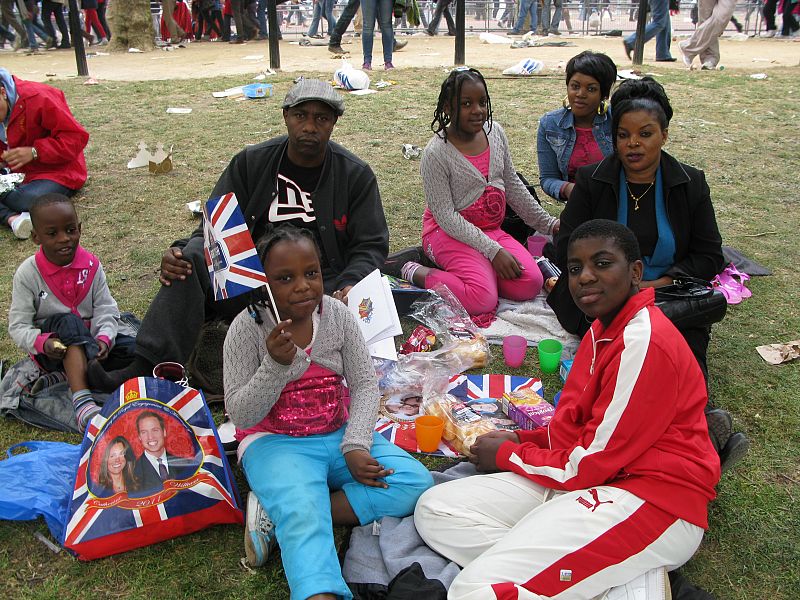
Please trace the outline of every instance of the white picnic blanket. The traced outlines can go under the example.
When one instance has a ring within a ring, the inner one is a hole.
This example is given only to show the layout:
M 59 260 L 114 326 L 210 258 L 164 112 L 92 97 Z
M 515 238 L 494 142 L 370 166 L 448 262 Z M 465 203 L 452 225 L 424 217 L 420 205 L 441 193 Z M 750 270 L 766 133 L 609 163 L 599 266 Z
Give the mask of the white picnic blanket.
M 568 359 L 573 357 L 580 342 L 580 338 L 565 331 L 559 323 L 553 311 L 546 302 L 546 293 L 542 291 L 537 297 L 530 301 L 524 302 L 515 302 L 501 298 L 497 313 L 497 318 L 489 327 L 480 329 L 481 334 L 485 336 L 490 343 L 500 345 L 504 337 L 508 335 L 521 335 L 528 339 L 528 346 L 536 346 L 540 340 L 550 338 L 560 340 L 564 347 L 562 358 Z

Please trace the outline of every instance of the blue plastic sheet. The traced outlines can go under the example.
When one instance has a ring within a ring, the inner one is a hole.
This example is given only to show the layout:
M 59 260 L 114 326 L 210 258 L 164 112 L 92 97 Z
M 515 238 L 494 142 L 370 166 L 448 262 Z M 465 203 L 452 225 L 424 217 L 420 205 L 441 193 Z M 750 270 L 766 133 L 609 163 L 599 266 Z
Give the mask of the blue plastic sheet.
M 8 459 L 0 461 L 0 519 L 9 520 L 34 520 L 42 515 L 54 539 L 61 542 L 66 517 L 80 457 L 80 446 L 60 442 L 31 441 L 19 443 L 8 449 Z M 16 449 L 27 449 L 29 452 L 13 453 Z

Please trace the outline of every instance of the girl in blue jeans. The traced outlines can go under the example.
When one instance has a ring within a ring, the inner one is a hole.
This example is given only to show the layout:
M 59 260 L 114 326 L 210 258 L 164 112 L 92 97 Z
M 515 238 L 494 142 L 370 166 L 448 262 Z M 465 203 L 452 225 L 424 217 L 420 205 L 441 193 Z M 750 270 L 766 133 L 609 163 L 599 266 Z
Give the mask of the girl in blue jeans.
M 362 0 L 361 5 L 363 17 L 362 37 L 363 61 L 363 70 L 372 70 L 372 56 L 375 24 L 377 19 L 380 29 L 384 63 L 384 69 L 389 70 L 393 69 L 392 59 L 394 36 L 392 24 L 393 12 L 393 0 Z
M 257 304 L 235 317 L 224 343 L 224 372 L 226 409 L 237 429 L 238 453 L 252 491 L 248 499 L 245 551 L 252 566 L 263 565 L 276 539 L 293 599 L 353 598 L 342 576 L 333 537 L 333 525 L 364 525 L 386 516 L 403 517 L 412 514 L 418 497 L 433 484 L 431 475 L 418 461 L 374 432 L 379 396 L 374 369 L 358 323 L 343 303 L 324 295 L 318 247 L 311 231 L 286 225 L 268 232 L 257 247 L 275 300 L 273 309 Z

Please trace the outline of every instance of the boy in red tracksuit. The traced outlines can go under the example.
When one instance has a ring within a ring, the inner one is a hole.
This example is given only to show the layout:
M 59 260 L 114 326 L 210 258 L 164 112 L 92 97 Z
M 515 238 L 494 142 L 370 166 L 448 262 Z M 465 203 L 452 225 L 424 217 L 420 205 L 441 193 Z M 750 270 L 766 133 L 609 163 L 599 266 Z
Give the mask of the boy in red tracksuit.
M 710 442 L 703 412 L 707 398 L 704 378 L 684 338 L 654 304 L 654 289 L 638 290 L 643 269 L 636 237 L 624 226 L 608 220 L 593 220 L 577 228 L 570 237 L 567 268 L 570 292 L 582 311 L 595 319 L 580 345 L 550 427 L 532 431 L 494 432 L 480 437 L 471 448 L 478 470 L 490 473 L 432 487 L 418 502 L 414 518 L 421 536 L 434 549 L 465 568 L 450 587 L 448 600 L 481 599 L 593 598 L 607 592 L 609 598 L 664 599 L 666 573 L 689 560 L 701 542 L 707 523 L 707 509 L 720 475 L 719 461 Z

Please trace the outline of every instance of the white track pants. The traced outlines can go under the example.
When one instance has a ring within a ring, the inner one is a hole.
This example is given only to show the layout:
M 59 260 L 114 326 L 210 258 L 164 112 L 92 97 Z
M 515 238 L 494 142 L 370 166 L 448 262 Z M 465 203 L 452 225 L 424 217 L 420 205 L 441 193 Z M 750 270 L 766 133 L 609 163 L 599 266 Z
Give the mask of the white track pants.
M 448 600 L 487 600 L 592 599 L 613 587 L 625 584 L 652 569 L 664 567 L 671 571 L 689 560 L 702 540 L 703 529 L 668 514 L 627 491 L 607 486 L 566 493 L 551 490 L 513 473 L 500 473 L 469 477 L 436 486 L 424 493 L 416 507 L 415 522 L 421 536 L 430 547 L 464 568 L 450 588 Z

